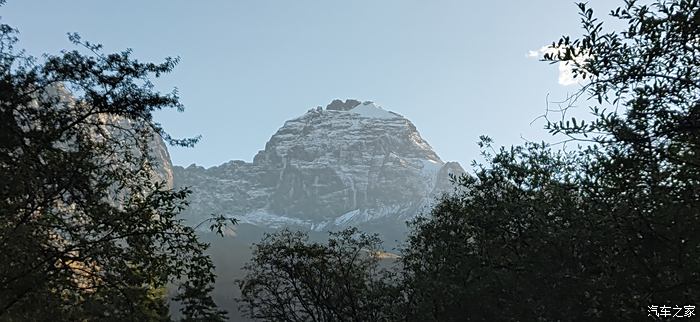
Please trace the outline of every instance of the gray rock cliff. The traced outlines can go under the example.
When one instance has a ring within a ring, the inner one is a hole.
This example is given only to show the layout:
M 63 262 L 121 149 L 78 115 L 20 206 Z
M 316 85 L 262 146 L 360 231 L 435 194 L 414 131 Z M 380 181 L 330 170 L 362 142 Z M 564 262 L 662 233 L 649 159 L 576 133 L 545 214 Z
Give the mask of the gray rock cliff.
M 465 172 L 458 163 L 442 161 L 409 120 L 398 114 L 387 111 L 371 102 L 345 101 L 335 100 L 325 108 L 313 108 L 300 117 L 287 121 L 270 139 L 263 150 L 258 152 L 252 163 L 241 161 L 232 161 L 207 169 L 194 165 L 185 168 L 177 166 L 172 167 L 175 187 L 187 186 L 193 190 L 186 215 L 195 222 L 212 213 L 230 215 L 245 223 L 271 228 L 290 226 L 315 230 L 327 230 L 349 225 L 361 226 L 375 223 L 404 225 L 404 221 L 422 212 L 442 193 L 451 191 L 450 174 L 460 175 Z

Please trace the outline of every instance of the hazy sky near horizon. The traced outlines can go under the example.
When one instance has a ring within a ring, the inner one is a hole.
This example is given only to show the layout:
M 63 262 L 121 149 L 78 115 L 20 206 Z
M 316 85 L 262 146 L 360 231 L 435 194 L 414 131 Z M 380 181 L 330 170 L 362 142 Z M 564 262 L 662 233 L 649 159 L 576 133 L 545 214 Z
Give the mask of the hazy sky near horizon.
M 249 161 L 284 121 L 301 115 L 313 107 L 327 104 L 335 98 L 369 100 L 409 118 L 444 161 L 460 161 L 465 167 L 480 154 L 476 143 L 480 134 L 490 135 L 500 145 L 522 144 L 524 139 L 558 141 L 547 134 L 542 120 L 532 121 L 545 112 L 547 97 L 555 102 L 580 85 L 560 85 L 558 67 L 527 56 L 565 34 L 580 35 L 578 11 L 573 1 L 551 0 L 516 1 L 320 0 L 277 1 L 265 0 L 231 1 L 104 1 L 84 0 L 64 1 L 9 0 L 0 10 L 1 21 L 20 29 L 20 46 L 35 56 L 72 48 L 66 37 L 66 32 L 77 32 L 88 41 L 102 43 L 107 52 L 133 48 L 135 57 L 147 61 L 159 61 L 168 56 L 179 56 L 182 60 L 173 73 L 157 81 L 158 87 L 167 90 L 176 86 L 186 107 L 184 114 L 172 111 L 157 113 L 157 118 L 173 136 L 204 136 L 195 148 L 170 148 L 173 163 L 184 166 L 194 163 L 208 167 L 237 159 Z M 603 4 L 603 0 L 593 0 L 588 3 L 595 9 Z M 596 11 L 605 15 L 609 6 Z

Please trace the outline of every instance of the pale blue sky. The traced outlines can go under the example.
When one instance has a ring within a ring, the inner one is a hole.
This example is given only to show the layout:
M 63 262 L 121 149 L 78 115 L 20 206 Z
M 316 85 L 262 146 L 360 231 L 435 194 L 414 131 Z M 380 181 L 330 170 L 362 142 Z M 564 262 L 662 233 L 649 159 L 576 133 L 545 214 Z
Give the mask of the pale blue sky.
M 2 21 L 20 29 L 21 46 L 31 54 L 54 53 L 71 46 L 65 36 L 66 32 L 78 32 L 87 40 L 104 44 L 109 51 L 133 48 L 135 56 L 144 60 L 160 60 L 167 56 L 180 56 L 182 60 L 174 72 L 158 83 L 164 90 L 177 85 L 187 111 L 160 113 L 156 117 L 175 136 L 203 135 L 202 141 L 193 149 L 170 148 L 174 164 L 212 166 L 234 159 L 250 160 L 285 120 L 298 116 L 315 106 L 328 104 L 333 98 L 371 100 L 412 120 L 422 135 L 445 161 L 460 161 L 465 167 L 480 154 L 475 143 L 481 133 L 493 137 L 499 145 L 521 144 L 523 137 L 532 140 L 551 139 L 543 129 L 543 121 L 530 122 L 544 112 L 547 94 L 555 100 L 576 89 L 577 85 L 565 87 L 558 84 L 558 68 L 527 57 L 528 53 L 554 41 L 562 34 L 580 35 L 578 13 L 573 1 L 564 0 L 498 1 L 397 0 L 293 1 L 280 0 L 216 1 L 111 1 L 79 0 L 63 1 L 9 0 L 0 10 Z M 594 0 L 593 7 L 603 2 Z

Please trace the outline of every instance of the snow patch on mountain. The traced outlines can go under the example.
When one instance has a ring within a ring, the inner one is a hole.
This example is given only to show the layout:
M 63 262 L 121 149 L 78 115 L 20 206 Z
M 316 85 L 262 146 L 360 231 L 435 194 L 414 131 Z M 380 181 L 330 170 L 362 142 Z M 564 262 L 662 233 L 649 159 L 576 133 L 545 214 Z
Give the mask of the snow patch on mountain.
M 396 118 L 400 118 L 401 116 L 385 110 L 379 106 L 373 103 L 368 101 L 361 104 L 348 111 L 352 113 L 358 114 L 363 117 L 374 118 L 387 119 Z
M 317 107 L 298 117 L 285 122 L 256 155 L 253 162 L 233 161 L 207 169 L 195 166 L 174 168 L 175 186 L 188 186 L 193 190 L 187 215 L 197 219 L 212 213 L 229 215 L 245 223 L 273 228 L 293 226 L 314 230 L 326 230 L 344 226 L 371 225 L 380 222 L 403 227 L 404 221 L 424 212 L 439 195 L 452 189 L 449 174 L 463 174 L 463 169 L 456 163 L 442 161 L 409 120 L 398 114 L 385 110 L 375 103 L 352 100 L 334 100 L 325 108 Z

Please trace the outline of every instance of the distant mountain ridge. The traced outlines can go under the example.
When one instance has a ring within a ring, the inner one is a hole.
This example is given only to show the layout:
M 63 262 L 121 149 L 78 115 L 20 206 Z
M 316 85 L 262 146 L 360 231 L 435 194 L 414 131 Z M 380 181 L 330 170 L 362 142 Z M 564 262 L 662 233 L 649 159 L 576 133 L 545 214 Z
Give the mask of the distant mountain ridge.
M 335 100 L 326 106 L 311 109 L 300 117 L 286 121 L 257 154 L 252 163 L 236 160 L 206 169 L 195 165 L 187 167 L 173 166 L 174 187 L 187 186 L 193 190 L 186 216 L 194 222 L 214 213 L 233 216 L 243 223 L 269 228 L 290 226 L 318 231 L 333 229 L 349 225 L 379 229 L 388 225 L 404 225 L 405 221 L 422 212 L 442 193 L 451 191 L 450 174 L 459 175 L 465 172 L 458 163 L 442 161 L 409 120 L 399 114 L 385 110 L 373 102 L 348 99 L 344 101 Z

